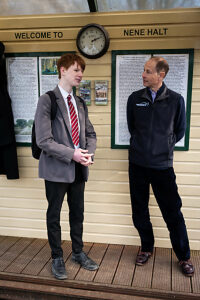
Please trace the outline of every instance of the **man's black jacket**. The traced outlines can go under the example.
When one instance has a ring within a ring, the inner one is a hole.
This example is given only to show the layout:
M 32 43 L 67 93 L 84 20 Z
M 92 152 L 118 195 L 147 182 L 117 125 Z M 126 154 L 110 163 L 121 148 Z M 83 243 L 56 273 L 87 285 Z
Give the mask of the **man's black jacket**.
M 138 165 L 150 168 L 161 169 L 165 169 L 173 166 L 173 152 L 176 141 L 177 143 L 184 135 L 186 126 L 185 105 L 183 97 L 179 94 L 167 88 L 164 83 L 158 91 L 154 102 L 152 102 L 151 94 L 149 88 L 145 88 L 138 91 L 134 92 L 129 96 L 127 106 L 127 116 L 128 128 L 131 136 L 130 140 L 129 161 Z

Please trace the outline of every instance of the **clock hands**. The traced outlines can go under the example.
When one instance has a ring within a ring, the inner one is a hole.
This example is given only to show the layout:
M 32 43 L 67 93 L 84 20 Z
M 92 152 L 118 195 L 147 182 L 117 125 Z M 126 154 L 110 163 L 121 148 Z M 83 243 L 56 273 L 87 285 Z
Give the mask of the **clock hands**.
M 94 39 L 90 42 L 93 42 L 101 38 L 102 37 L 98 37 Z

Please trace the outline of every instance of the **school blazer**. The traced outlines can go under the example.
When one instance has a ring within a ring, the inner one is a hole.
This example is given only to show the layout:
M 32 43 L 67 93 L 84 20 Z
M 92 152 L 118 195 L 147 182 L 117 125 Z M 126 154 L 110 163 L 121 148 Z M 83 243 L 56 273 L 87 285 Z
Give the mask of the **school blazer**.
M 42 150 L 39 161 L 39 177 L 49 181 L 58 182 L 63 182 L 72 183 L 75 178 L 75 162 L 72 158 L 75 150 L 72 140 L 70 123 L 66 106 L 63 98 L 58 86 L 53 90 L 56 96 L 57 108 L 56 118 L 51 122 L 50 110 L 51 112 L 51 102 L 50 98 L 47 94 L 43 94 L 39 99 L 36 111 L 35 118 L 36 141 L 38 145 Z M 80 141 L 80 148 L 88 150 L 88 153 L 94 153 L 96 148 L 96 134 L 92 125 L 88 117 L 88 111 L 86 105 L 76 96 L 74 96 L 77 104 L 78 114 L 80 129 L 79 137 Z M 87 167 L 81 165 L 81 169 L 84 181 L 87 181 L 88 177 L 88 167 Z

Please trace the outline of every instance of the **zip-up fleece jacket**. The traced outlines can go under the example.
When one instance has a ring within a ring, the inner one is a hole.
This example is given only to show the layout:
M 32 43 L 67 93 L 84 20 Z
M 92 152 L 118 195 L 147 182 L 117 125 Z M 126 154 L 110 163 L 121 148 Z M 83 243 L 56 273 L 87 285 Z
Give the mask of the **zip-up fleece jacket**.
M 184 135 L 186 127 L 185 105 L 183 97 L 179 94 L 167 88 L 164 82 L 162 86 L 158 91 L 155 99 L 153 103 L 149 88 L 145 88 L 138 91 L 134 92 L 129 96 L 127 106 L 127 116 L 128 128 L 131 136 L 130 140 L 129 157 L 129 162 L 145 167 L 157 169 L 165 169 L 173 166 L 173 152 L 176 141 L 177 143 Z

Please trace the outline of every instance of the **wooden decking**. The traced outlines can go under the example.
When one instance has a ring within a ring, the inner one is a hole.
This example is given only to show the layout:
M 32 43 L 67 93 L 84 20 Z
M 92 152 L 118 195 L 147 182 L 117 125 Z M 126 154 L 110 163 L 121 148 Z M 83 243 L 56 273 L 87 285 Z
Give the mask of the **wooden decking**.
M 142 300 L 151 298 L 160 299 L 183 299 L 188 300 L 193 299 L 200 300 L 200 251 L 192 251 L 191 257 L 196 269 L 195 274 L 193 278 L 188 278 L 182 275 L 180 271 L 175 257 L 171 249 L 155 248 L 154 254 L 146 266 L 141 267 L 135 266 L 135 258 L 139 248 L 138 246 L 132 246 L 85 243 L 84 251 L 93 259 L 100 264 L 99 270 L 92 272 L 84 270 L 71 261 L 71 242 L 63 241 L 64 258 L 68 275 L 68 279 L 63 281 L 55 280 L 51 273 L 51 266 L 50 249 L 47 240 L 26 238 L 10 237 L 0 236 L 0 299 L 64 299 L 107 299 L 124 300 L 135 299 Z

